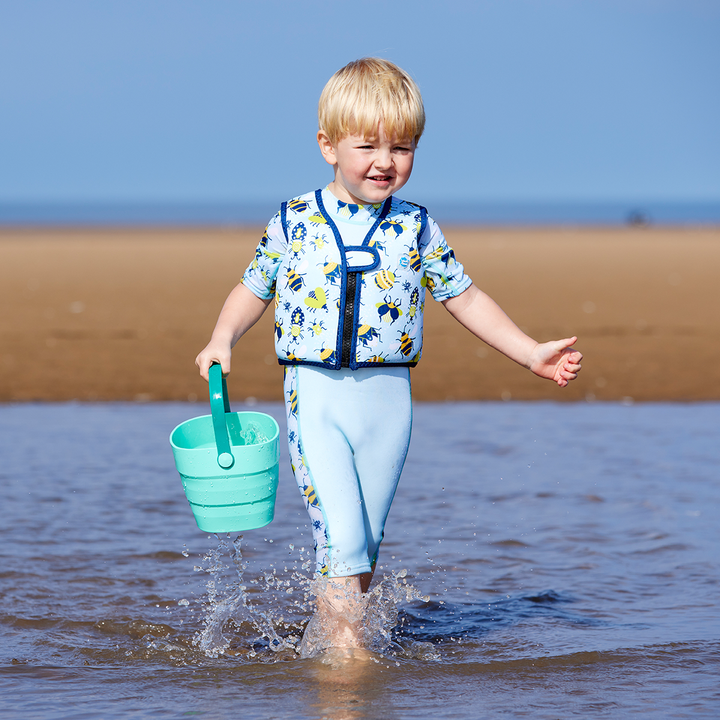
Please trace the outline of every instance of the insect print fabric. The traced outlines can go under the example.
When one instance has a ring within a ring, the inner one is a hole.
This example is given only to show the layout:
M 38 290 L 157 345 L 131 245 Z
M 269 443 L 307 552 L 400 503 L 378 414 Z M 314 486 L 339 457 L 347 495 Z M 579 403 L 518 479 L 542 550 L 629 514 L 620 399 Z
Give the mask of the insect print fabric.
M 305 506 L 310 518 L 314 541 L 314 548 L 317 560 L 317 572 L 321 575 L 328 575 L 329 566 L 327 529 L 325 519 L 314 489 L 310 472 L 304 457 L 298 423 L 298 405 L 297 378 L 294 367 L 290 366 L 285 368 L 284 381 L 284 388 L 288 433 L 288 443 L 292 470 L 301 493 Z
M 378 205 L 345 204 L 326 190 L 306 194 L 283 204 L 280 212 L 271 220 L 242 281 L 259 298 L 270 299 L 275 295 L 275 330 L 276 350 L 280 364 L 308 364 L 331 368 L 354 368 L 384 365 L 415 365 L 421 357 L 425 292 L 428 288 L 436 301 L 461 294 L 471 283 L 439 228 L 422 207 L 393 197 Z

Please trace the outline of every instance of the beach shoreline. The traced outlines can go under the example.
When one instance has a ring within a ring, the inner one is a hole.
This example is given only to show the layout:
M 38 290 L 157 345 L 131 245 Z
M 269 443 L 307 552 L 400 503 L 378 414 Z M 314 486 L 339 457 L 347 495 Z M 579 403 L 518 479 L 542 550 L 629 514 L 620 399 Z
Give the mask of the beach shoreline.
M 419 401 L 507 400 L 592 401 L 696 401 L 720 399 L 720 319 L 716 276 L 720 261 L 720 227 L 466 228 L 447 226 L 444 232 L 474 282 L 498 301 L 519 326 L 540 341 L 576 335 L 585 359 L 581 377 L 563 390 L 532 375 L 471 336 L 427 296 L 423 359 L 412 372 L 413 395 Z M 257 228 L 108 229 L 4 229 L 0 229 L 0 402 L 55 401 L 204 401 L 207 391 L 194 366 L 194 358 L 208 340 L 222 303 L 249 263 L 262 230 Z M 283 372 L 274 358 L 270 310 L 236 347 L 228 389 L 233 400 L 281 401 Z

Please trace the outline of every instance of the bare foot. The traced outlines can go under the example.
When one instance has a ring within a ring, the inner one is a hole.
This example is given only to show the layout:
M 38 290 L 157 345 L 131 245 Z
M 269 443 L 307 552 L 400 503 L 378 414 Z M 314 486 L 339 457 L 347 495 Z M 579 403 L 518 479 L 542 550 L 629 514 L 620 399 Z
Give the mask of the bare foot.
M 363 632 L 362 619 L 366 600 L 361 592 L 361 582 L 358 576 L 339 578 L 324 578 L 320 580 L 316 600 L 317 609 L 307 626 L 300 646 L 301 657 L 312 657 L 329 648 L 348 649 L 363 649 Z

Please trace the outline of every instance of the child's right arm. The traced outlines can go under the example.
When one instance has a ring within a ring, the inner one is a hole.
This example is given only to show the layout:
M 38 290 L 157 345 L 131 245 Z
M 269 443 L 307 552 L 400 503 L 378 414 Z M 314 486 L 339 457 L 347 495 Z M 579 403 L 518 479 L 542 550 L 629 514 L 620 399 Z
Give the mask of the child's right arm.
M 209 368 L 214 362 L 218 362 L 222 368 L 223 376 L 229 375 L 231 365 L 231 350 L 244 333 L 252 327 L 260 318 L 272 299 L 261 299 L 250 290 L 241 282 L 232 290 L 224 304 L 209 343 L 198 355 L 195 362 L 200 371 L 201 376 L 207 381 Z

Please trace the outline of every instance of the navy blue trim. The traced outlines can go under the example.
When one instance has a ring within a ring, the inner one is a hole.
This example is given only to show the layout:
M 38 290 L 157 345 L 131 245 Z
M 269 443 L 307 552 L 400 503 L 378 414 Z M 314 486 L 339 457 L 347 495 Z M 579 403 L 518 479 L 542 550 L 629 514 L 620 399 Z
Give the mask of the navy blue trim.
M 392 205 L 393 196 L 389 196 L 384 203 L 380 214 L 363 241 L 362 246 L 369 246 L 369 242 L 371 238 L 380 224 L 388 215 Z
M 388 367 L 415 367 L 418 361 L 398 362 L 367 362 L 355 363 L 347 369 L 351 370 L 369 367 L 379 368 Z M 325 363 L 319 361 L 299 360 L 291 360 L 278 358 L 278 364 L 282 366 L 291 366 L 300 365 L 320 367 L 327 369 L 340 369 L 337 364 Z
M 289 239 L 287 229 L 287 202 L 283 202 L 281 205 L 280 214 L 281 218 L 281 222 L 284 234 L 286 239 L 286 243 L 289 244 Z
M 426 208 L 422 206 L 418 206 L 420 210 L 421 214 L 421 225 L 417 234 L 417 239 L 418 249 L 419 251 L 419 246 L 420 240 L 426 229 L 428 222 L 428 216 Z
M 291 360 L 278 358 L 278 364 L 282 366 L 309 365 L 310 366 L 321 367 L 327 369 L 339 369 L 339 365 L 336 363 L 325 363 L 321 361 L 297 360 Z
M 366 265 L 353 266 L 352 268 L 348 268 L 348 272 L 365 272 L 373 270 L 380 264 L 380 257 L 376 247 L 374 246 L 367 246 L 362 245 L 358 246 L 345 246 L 346 253 L 356 251 L 366 253 L 370 253 L 373 257 L 373 261 Z
M 411 368 L 416 366 L 418 361 L 398 362 L 367 362 L 357 363 L 353 369 L 357 369 L 369 367 L 379 368 L 386 367 L 409 367 Z

